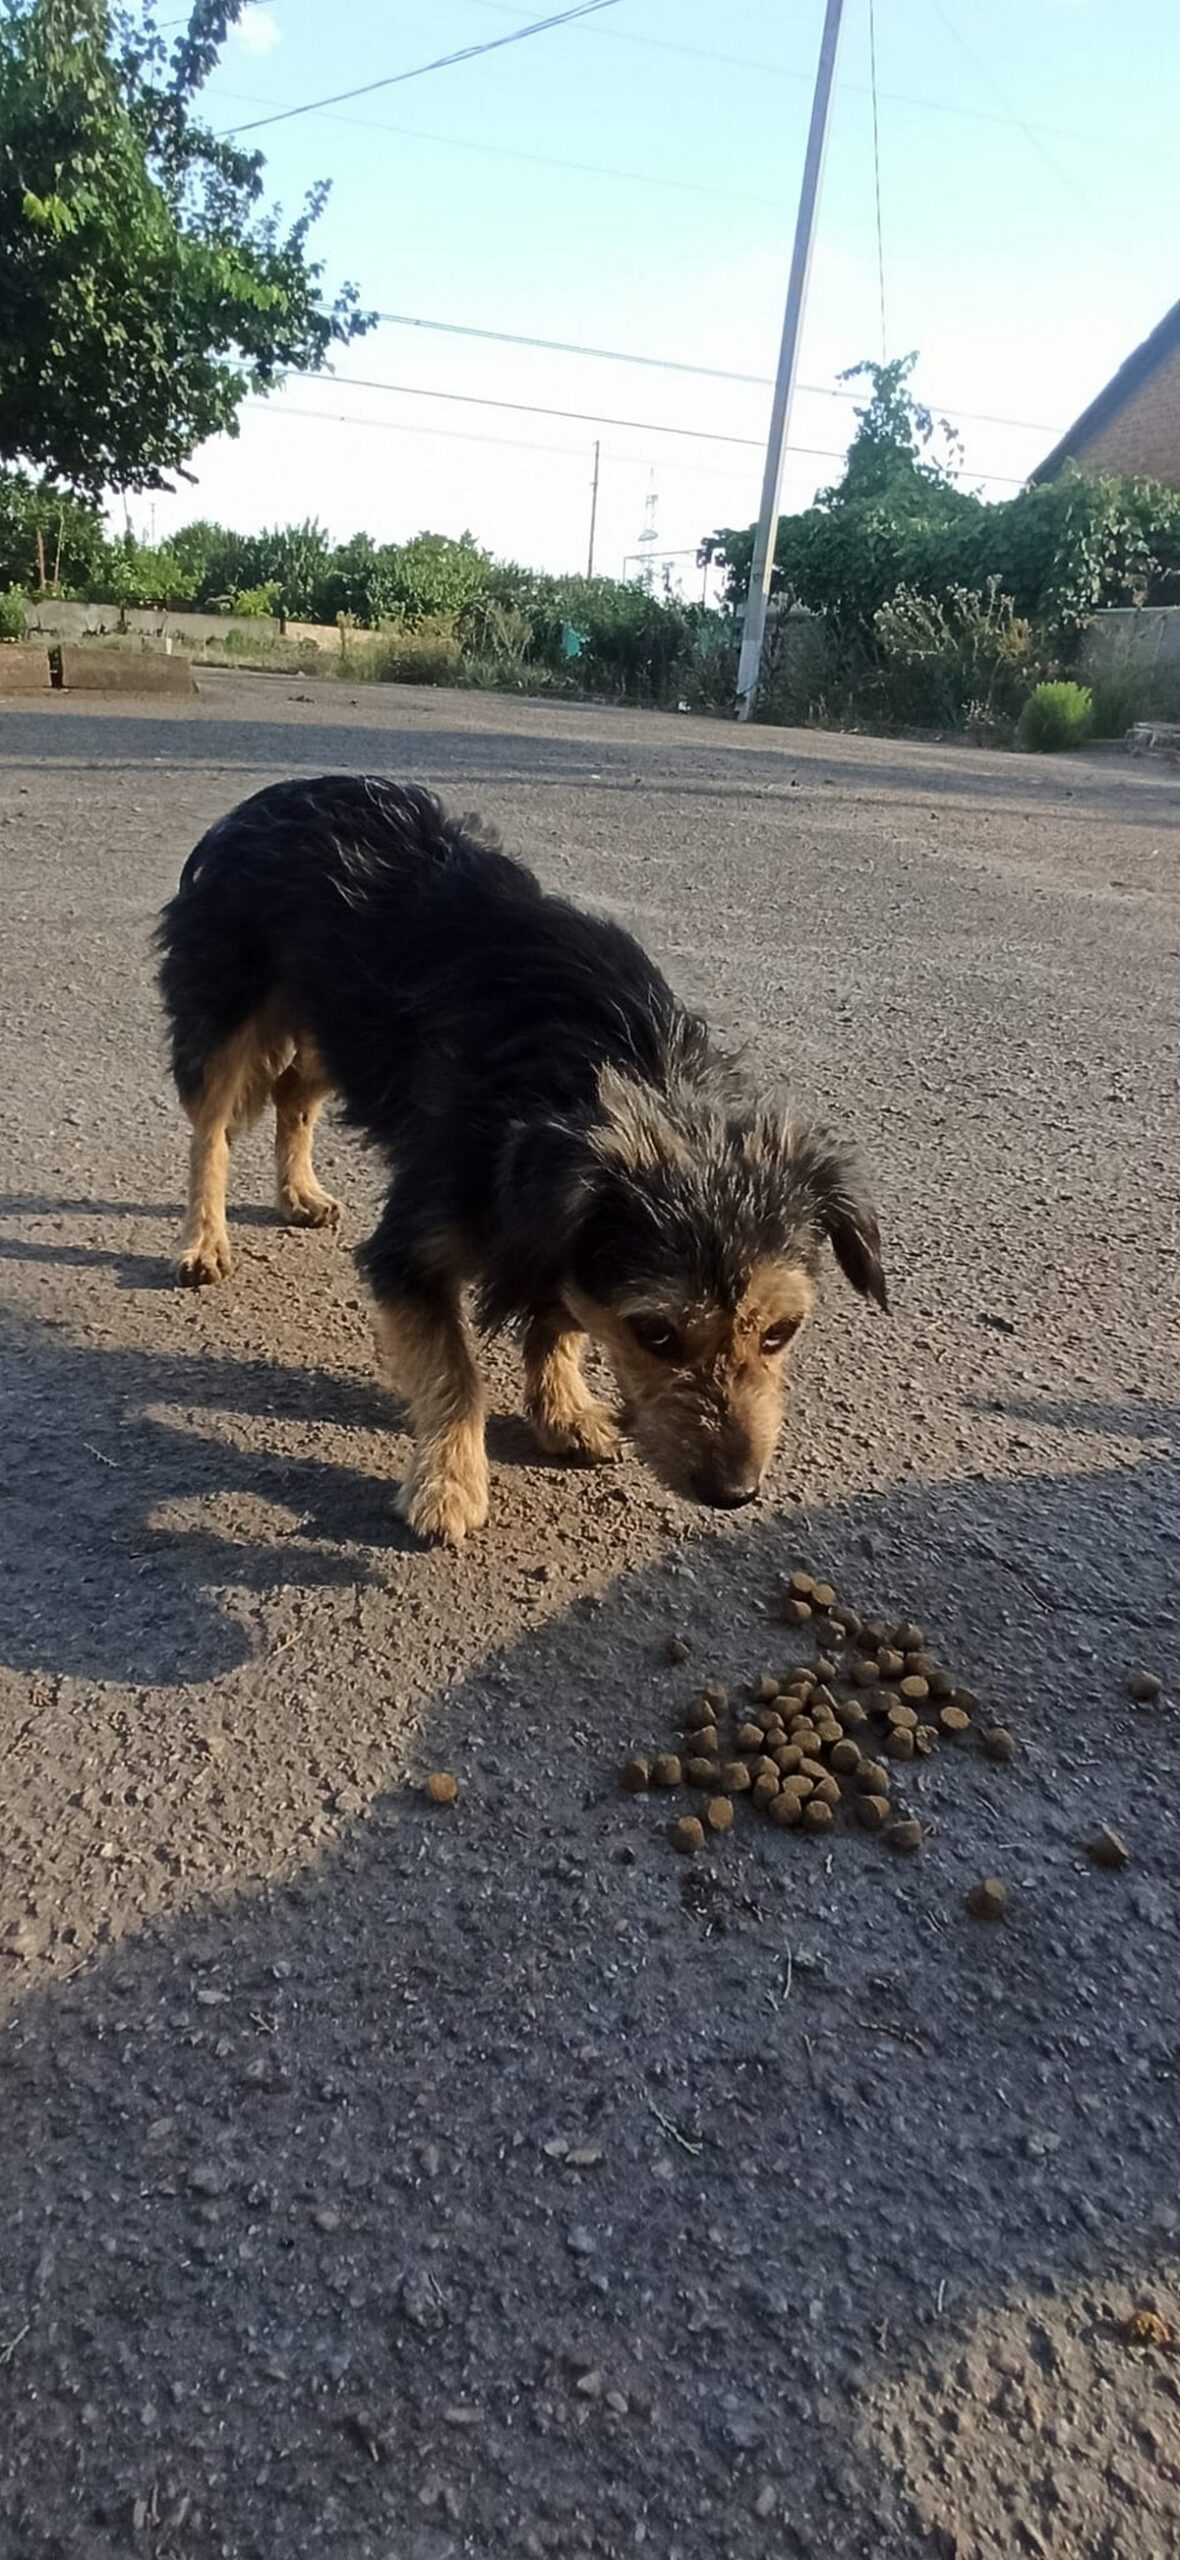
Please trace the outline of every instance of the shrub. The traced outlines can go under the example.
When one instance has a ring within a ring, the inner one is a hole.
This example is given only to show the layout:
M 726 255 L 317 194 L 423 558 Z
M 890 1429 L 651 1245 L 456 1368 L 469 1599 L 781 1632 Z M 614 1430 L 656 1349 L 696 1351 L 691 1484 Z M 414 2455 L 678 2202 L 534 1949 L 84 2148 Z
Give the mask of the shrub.
M 907 725 L 968 728 L 983 736 L 1010 729 L 1026 701 L 1035 670 L 1033 630 L 992 578 L 981 591 L 953 586 L 944 598 L 918 594 L 904 587 L 874 615 L 874 634 L 881 672 L 880 705 L 885 715 Z
M 128 534 L 111 546 L 105 563 L 89 583 L 89 600 L 116 603 L 122 608 L 181 609 L 193 605 L 197 584 L 196 575 L 167 543 L 156 548 L 138 543 Z
M 731 714 L 735 709 L 739 643 L 736 629 L 714 616 L 706 620 L 702 614 L 691 659 L 682 676 L 683 699 L 693 712 Z
M 379 633 L 357 641 L 342 640 L 341 673 L 371 681 L 436 685 L 454 684 L 459 678 L 462 654 L 453 616 L 439 614 L 425 617 L 414 623 L 394 623 L 384 627 Z
M 5 590 L 0 590 L 0 640 L 18 640 L 24 637 L 26 628 L 27 600 L 22 590 L 15 586 L 11 586 Z
M 1089 688 L 1070 681 L 1040 683 L 1029 697 L 1020 718 L 1018 733 L 1021 744 L 1034 752 L 1049 752 L 1079 747 L 1091 733 L 1093 702 Z
M 231 608 L 236 615 L 246 618 L 278 617 L 282 593 L 278 581 L 270 580 L 259 585 L 235 590 L 231 596 Z
M 1149 720 L 1163 708 L 1166 689 L 1157 668 L 1120 659 L 1087 671 L 1092 699 L 1091 735 L 1099 739 L 1122 739 L 1137 722 Z
M 386 546 L 376 555 L 375 574 L 380 612 L 414 624 L 457 616 L 487 590 L 492 560 L 468 532 L 456 539 L 422 532 L 404 544 Z

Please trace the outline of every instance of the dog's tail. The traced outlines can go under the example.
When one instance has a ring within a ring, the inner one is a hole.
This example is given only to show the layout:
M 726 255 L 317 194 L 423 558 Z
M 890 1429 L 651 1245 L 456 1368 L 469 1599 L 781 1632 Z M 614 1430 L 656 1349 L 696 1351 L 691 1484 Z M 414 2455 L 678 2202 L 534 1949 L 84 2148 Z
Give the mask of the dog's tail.
M 164 907 L 154 937 L 158 965 L 157 979 L 168 1028 L 172 1070 L 180 1098 L 186 1102 L 200 1092 L 208 1060 L 255 1013 L 270 991 L 271 955 L 259 902 L 246 878 L 235 879 L 232 865 L 209 859 L 224 849 L 221 842 L 227 823 L 223 819 L 203 837 L 186 860 L 175 895 Z M 204 894 L 216 884 L 216 895 Z

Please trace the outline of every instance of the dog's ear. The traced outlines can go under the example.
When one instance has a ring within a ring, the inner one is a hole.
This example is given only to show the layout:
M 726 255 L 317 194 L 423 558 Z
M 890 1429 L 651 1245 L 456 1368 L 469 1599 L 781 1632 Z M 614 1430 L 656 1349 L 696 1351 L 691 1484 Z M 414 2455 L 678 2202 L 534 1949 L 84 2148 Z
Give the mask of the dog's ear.
M 805 1180 L 820 1225 L 846 1278 L 859 1293 L 872 1299 L 884 1310 L 888 1305 L 877 1216 L 865 1175 L 854 1151 L 820 1131 L 807 1131 L 796 1141 L 796 1163 Z
M 609 1065 L 602 1070 L 599 1080 L 599 1114 L 589 1130 L 589 1143 L 599 1163 L 610 1171 L 632 1177 L 691 1167 L 691 1153 L 670 1112 L 665 1097 L 648 1084 Z

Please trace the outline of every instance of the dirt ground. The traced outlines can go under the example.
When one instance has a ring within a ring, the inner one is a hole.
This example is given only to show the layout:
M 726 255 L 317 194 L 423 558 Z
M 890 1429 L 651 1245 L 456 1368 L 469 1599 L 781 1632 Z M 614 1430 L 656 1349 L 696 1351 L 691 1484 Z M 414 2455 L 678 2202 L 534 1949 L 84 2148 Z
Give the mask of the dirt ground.
M 5 2560 L 458 2560 L 577 2553 L 673 2560 L 1162 2560 L 1180 2551 L 1180 1471 L 1177 1464 L 1180 1196 L 1176 777 L 1111 753 L 1053 762 L 435 695 L 208 676 L 193 706 L 54 699 L 0 710 L 0 1410 L 0 2552 Z M 351 1254 L 378 1197 L 376 1165 L 329 1127 L 320 1168 L 347 1203 L 342 1243 L 277 1228 L 261 1132 L 235 1164 L 235 1278 L 195 1298 L 171 1287 L 185 1143 L 165 1073 L 147 944 L 154 915 L 203 825 L 266 778 L 336 765 L 426 779 L 494 820 L 550 881 L 622 915 L 692 997 L 863 1144 L 878 1173 L 894 1312 L 873 1317 L 831 1276 L 799 1369 L 788 1443 L 760 1508 L 723 1522 L 673 1502 L 634 1464 L 583 1474 L 540 1462 L 519 1420 L 513 1356 L 493 1355 L 493 1521 L 461 1556 L 416 1550 L 392 1513 L 407 1442 L 376 1372 Z M 881 1615 L 919 1617 L 939 1653 L 1022 1738 L 1010 1768 L 946 1748 L 906 1788 L 931 1835 L 910 1861 L 855 1833 L 808 1840 L 749 1822 L 690 1866 L 670 1852 L 667 1803 L 617 1793 L 618 1762 L 668 1733 L 705 1675 L 739 1683 L 800 1649 L 766 1614 L 778 1574 L 804 1562 Z M 990 1929 L 965 1917 L 963 1891 L 988 1873 L 1009 1883 L 1010 1919 Z M 1130 1864 L 1101 1873 L 1083 1849 L 1100 1822 L 1125 1835 Z M 460 1780 L 451 1812 L 424 1806 L 420 1779 L 445 1766 Z M 1126 1675 L 1145 1663 L 1165 1679 L 1160 1704 L 1132 1705 Z

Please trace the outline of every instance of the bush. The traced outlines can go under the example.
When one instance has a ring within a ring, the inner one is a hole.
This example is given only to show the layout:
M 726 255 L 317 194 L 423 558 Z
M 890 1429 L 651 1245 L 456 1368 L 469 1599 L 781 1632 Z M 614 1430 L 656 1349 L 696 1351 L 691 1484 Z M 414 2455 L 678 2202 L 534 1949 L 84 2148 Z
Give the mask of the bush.
M 1019 722 L 1018 735 L 1022 746 L 1034 752 L 1050 752 L 1079 747 L 1091 733 L 1093 702 L 1090 689 L 1069 680 L 1039 684 L 1026 702 Z
M 395 615 L 409 625 L 457 616 L 486 591 L 492 561 L 469 532 L 456 539 L 422 532 L 405 544 L 386 546 L 376 554 L 375 571 L 381 616 Z
M 154 548 L 136 542 L 129 534 L 111 546 L 105 563 L 89 583 L 89 596 L 92 601 L 117 603 L 121 608 L 182 609 L 194 603 L 197 585 L 195 573 L 178 557 L 169 544 Z
M 1035 672 L 1033 631 L 1028 621 L 1017 615 L 1012 601 L 992 578 L 982 590 L 952 587 L 944 599 L 903 588 L 874 616 L 874 633 L 881 674 L 879 689 L 883 713 L 904 725 L 967 728 L 983 738 L 1008 731 L 1021 713 Z
M 233 613 L 244 618 L 277 618 L 280 610 L 281 592 L 278 581 L 271 580 L 259 585 L 240 589 L 233 592 L 230 600 Z
M 735 629 L 715 616 L 706 619 L 702 613 L 691 660 L 682 676 L 683 698 L 690 710 L 700 713 L 732 714 L 736 704 L 736 689 L 739 654 L 739 640 Z
M 26 630 L 27 600 L 22 590 L 15 586 L 11 586 L 6 590 L 0 590 L 0 641 L 23 639 Z
M 1122 739 L 1137 722 L 1149 720 L 1158 709 L 1162 688 L 1158 674 L 1149 668 L 1116 662 L 1090 674 L 1089 682 L 1092 699 L 1091 734 L 1098 739 Z
M 462 654 L 453 616 L 439 614 L 411 623 L 395 623 L 383 628 L 377 635 L 342 644 L 341 673 L 370 681 L 435 685 L 453 684 L 459 680 Z

